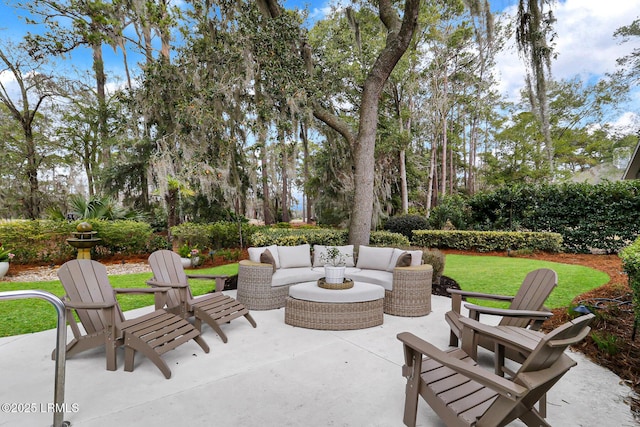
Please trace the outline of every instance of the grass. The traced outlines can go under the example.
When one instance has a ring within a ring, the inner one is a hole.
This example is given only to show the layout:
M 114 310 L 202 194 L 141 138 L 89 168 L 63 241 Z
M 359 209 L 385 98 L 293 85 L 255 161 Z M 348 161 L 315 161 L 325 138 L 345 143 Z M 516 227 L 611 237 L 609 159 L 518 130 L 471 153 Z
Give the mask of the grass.
M 0 301 L 0 337 L 4 337 L 41 331 L 55 328 L 57 316 L 54 307 L 48 302 L 34 298 L 26 299 Z M 64 291 L 59 281 L 29 282 L 3 282 L 0 287 L 0 291 L 25 290 L 41 290 L 49 292 L 60 297 L 64 295 Z M 109 276 L 113 288 L 144 288 L 148 286 L 144 283 L 153 276 L 150 272 L 122 275 L 115 275 Z M 118 295 L 118 301 L 124 311 L 146 306 L 153 305 L 153 295 Z M 235 275 L 238 271 L 238 264 L 230 264 L 217 267 L 197 270 L 197 274 L 220 274 Z M 209 292 L 215 288 L 213 280 L 191 280 L 190 285 L 194 295 L 199 295 Z
M 546 306 L 550 308 L 567 307 L 576 296 L 607 283 L 610 279 L 607 274 L 587 267 L 519 258 L 461 255 L 447 255 L 444 274 L 456 280 L 462 289 L 479 292 L 512 295 L 516 293 L 527 272 L 539 268 L 550 268 L 558 272 L 559 284 L 547 301 Z M 0 301 L 0 337 L 36 332 L 56 328 L 56 314 L 52 305 L 39 299 L 16 300 Z M 58 280 L 42 282 L 2 282 L 0 291 L 35 289 L 47 291 L 60 297 L 65 293 Z M 146 288 L 145 281 L 152 277 L 151 272 L 122 275 L 114 275 L 109 278 L 114 288 Z M 145 295 L 119 295 L 118 299 L 124 311 L 153 304 L 153 297 Z M 198 274 L 222 274 L 233 275 L 238 273 L 238 263 L 217 267 L 198 270 Z M 190 280 L 193 295 L 200 295 L 210 291 L 214 288 L 212 280 Z M 474 303 L 488 305 L 493 303 L 483 300 L 474 301 Z M 499 307 L 500 303 L 494 304 Z
M 493 294 L 515 295 L 527 273 L 537 268 L 551 268 L 558 274 L 558 285 L 547 300 L 545 306 L 551 308 L 568 307 L 576 296 L 603 285 L 609 281 L 609 276 L 605 273 L 588 267 L 522 258 L 462 255 L 446 255 L 445 275 L 455 280 L 463 290 L 481 292 Z M 505 303 L 499 303 L 483 300 L 476 300 L 472 303 L 497 307 L 505 307 Z

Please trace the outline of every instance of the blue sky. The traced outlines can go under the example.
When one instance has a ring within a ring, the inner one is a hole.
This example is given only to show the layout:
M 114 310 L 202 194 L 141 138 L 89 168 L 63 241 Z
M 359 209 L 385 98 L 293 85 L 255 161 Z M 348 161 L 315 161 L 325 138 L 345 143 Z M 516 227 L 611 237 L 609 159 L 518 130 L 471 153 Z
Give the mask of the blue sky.
M 621 26 L 628 25 L 640 16 L 640 0 L 612 0 L 605 2 L 598 0 L 565 0 L 552 6 L 558 22 L 554 25 L 558 35 L 556 50 L 558 56 L 552 65 L 554 79 L 572 78 L 577 75 L 586 80 L 598 79 L 603 73 L 615 71 L 616 59 L 640 48 L 640 39 L 621 45 L 613 37 L 613 32 Z M 519 90 L 522 86 L 524 69 L 514 47 L 498 57 L 498 69 L 501 93 L 510 100 L 515 100 Z M 7 0 L 0 4 L 0 38 L 5 39 L 9 38 L 16 39 L 33 30 L 33 26 L 27 26 L 18 17 L 20 13 L 6 4 L 14 4 L 15 0 Z M 310 20 L 321 19 L 329 9 L 329 2 L 321 0 L 285 0 L 285 7 L 308 7 Z M 121 57 L 108 48 L 104 48 L 105 60 L 108 71 L 123 75 Z M 638 120 L 636 115 L 640 113 L 640 91 L 635 90 L 633 100 L 628 106 L 629 113 L 618 120 L 625 121 Z M 493 9 L 514 13 L 517 0 L 490 0 Z M 71 58 L 76 66 L 87 69 L 90 65 L 90 56 L 88 51 L 72 53 Z M 112 79 L 111 84 L 119 84 Z M 636 122 L 636 130 L 640 125 Z

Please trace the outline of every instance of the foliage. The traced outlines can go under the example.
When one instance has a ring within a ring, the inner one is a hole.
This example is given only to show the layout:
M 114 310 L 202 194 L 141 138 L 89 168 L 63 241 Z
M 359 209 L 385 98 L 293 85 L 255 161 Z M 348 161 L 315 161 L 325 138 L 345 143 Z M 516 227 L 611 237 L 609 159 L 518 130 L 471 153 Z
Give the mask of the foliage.
M 0 262 L 10 262 L 14 257 L 16 255 L 9 250 L 0 245 Z
M 14 261 L 21 264 L 48 263 L 60 263 L 75 257 L 75 249 L 65 241 L 76 231 L 76 226 L 80 221 L 71 222 L 63 221 L 41 220 L 30 221 L 22 220 L 14 221 L 0 222 L 0 241 L 11 241 L 15 255 Z M 146 254 L 159 247 L 157 236 L 153 235 L 150 226 L 146 223 L 127 220 L 117 221 L 91 220 L 92 229 L 97 232 L 96 237 L 102 239 L 93 251 L 97 258 L 119 254 Z
M 252 235 L 257 229 L 257 227 L 246 222 L 219 221 L 212 223 L 200 223 L 186 222 L 171 228 L 171 233 L 177 240 L 180 245 L 187 242 L 193 245 L 197 245 L 202 248 L 214 249 L 227 248 L 238 248 L 246 246 Z
M 136 210 L 126 208 L 119 204 L 114 198 L 107 196 L 94 196 L 87 198 L 81 195 L 71 195 L 69 198 L 69 205 L 65 213 L 59 208 L 49 210 L 49 216 L 53 219 L 61 220 L 68 219 L 76 220 L 83 219 L 94 219 L 115 220 L 126 219 L 139 221 L 143 221 L 145 217 L 142 213 Z
M 623 269 L 627 274 L 629 278 L 630 286 L 633 292 L 633 303 L 635 318 L 635 323 L 636 325 L 640 324 L 640 238 L 637 238 L 633 243 L 622 250 L 619 255 L 622 260 Z
M 320 257 L 322 262 L 329 264 L 336 267 L 344 265 L 346 260 L 344 255 L 336 246 L 333 246 L 326 248 L 326 252 L 322 253 Z
M 619 353 L 620 349 L 619 344 L 619 337 L 611 333 L 598 331 L 595 331 L 590 335 L 597 347 L 602 351 L 606 353 L 610 356 L 614 356 Z
M 439 283 L 445 268 L 445 255 L 440 251 L 436 249 L 424 249 L 423 247 L 422 251 L 423 253 L 422 258 L 423 264 L 430 264 L 433 268 L 433 272 L 432 283 Z
M 447 224 L 451 224 L 456 229 L 466 229 L 469 221 L 470 211 L 465 199 L 461 196 L 457 195 L 445 196 L 440 204 L 432 209 L 429 219 L 429 222 L 432 228 L 437 229 L 444 229 Z
M 215 251 L 215 255 L 222 257 L 223 260 L 228 261 L 239 261 L 242 255 L 242 251 L 239 249 L 220 249 Z
M 469 199 L 472 215 L 472 228 L 488 230 L 526 230 L 555 232 L 562 235 L 564 249 L 571 252 L 589 252 L 593 249 L 599 249 L 611 253 L 619 250 L 633 241 L 640 233 L 640 180 L 628 180 L 616 182 L 605 182 L 594 185 L 583 183 L 545 184 L 537 186 L 512 185 L 503 187 L 492 192 L 477 194 Z
M 411 240 L 413 230 L 421 230 L 429 228 L 429 222 L 424 216 L 416 215 L 400 215 L 389 218 L 384 225 L 385 230 L 395 233 L 399 233 Z
M 284 229 L 262 228 L 251 236 L 249 243 L 252 246 L 268 246 L 273 244 L 283 246 L 293 246 L 302 244 L 334 246 L 338 246 L 347 244 L 348 235 L 346 230 L 320 229 L 322 228 L 312 229 Z
M 422 230 L 414 233 L 413 245 L 434 248 L 446 248 L 462 250 L 475 250 L 479 252 L 516 250 L 527 249 L 549 252 L 560 252 L 562 245 L 562 237 L 559 233 L 537 232 L 512 232 L 462 231 Z
M 372 246 L 379 246 L 396 247 L 407 246 L 410 244 L 409 240 L 403 235 L 398 233 L 394 233 L 387 231 L 371 231 L 369 243 Z

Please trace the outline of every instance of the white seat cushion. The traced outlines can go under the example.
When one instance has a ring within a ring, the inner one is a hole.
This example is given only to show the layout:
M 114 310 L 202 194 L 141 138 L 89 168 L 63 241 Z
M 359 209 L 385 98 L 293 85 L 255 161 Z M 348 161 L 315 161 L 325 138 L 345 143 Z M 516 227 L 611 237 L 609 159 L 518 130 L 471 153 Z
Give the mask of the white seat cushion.
M 393 273 L 385 271 L 368 269 L 367 271 L 363 269 L 359 272 L 353 272 L 349 274 L 345 274 L 345 277 L 349 278 L 355 281 L 359 281 L 373 284 L 378 285 L 382 287 L 387 290 L 392 290 L 393 286 Z
M 287 285 L 311 281 L 316 281 L 324 276 L 324 270 L 320 271 L 315 271 L 308 267 L 302 267 L 298 268 L 293 268 L 279 269 L 273 273 L 271 287 Z
M 339 290 L 333 290 L 320 288 L 315 281 L 292 286 L 289 290 L 289 296 L 296 299 L 316 302 L 337 303 L 350 303 L 357 302 L 372 301 L 384 298 L 385 295 L 383 287 L 363 283 L 355 282 L 353 287 L 349 289 Z

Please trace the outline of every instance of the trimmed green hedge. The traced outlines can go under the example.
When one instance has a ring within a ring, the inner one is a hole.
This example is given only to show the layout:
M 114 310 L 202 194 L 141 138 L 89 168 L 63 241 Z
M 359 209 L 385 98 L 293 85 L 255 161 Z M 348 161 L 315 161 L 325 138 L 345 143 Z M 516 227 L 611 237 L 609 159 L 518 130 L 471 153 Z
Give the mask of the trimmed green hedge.
M 536 251 L 559 252 L 562 247 L 562 236 L 557 233 L 515 232 L 469 231 L 415 230 L 413 236 L 412 243 L 416 246 L 445 249 L 474 250 L 479 252 L 516 250 L 527 249 Z
M 22 264 L 45 263 L 60 263 L 76 257 L 76 250 L 67 243 L 66 239 L 71 237 L 80 221 L 73 222 L 49 220 L 15 220 L 0 223 L 0 241 L 6 249 L 10 250 L 16 255 L 12 262 Z M 166 246 L 166 241 L 153 234 L 151 227 L 147 223 L 128 220 L 109 221 L 103 220 L 90 220 L 93 229 L 101 240 L 93 251 L 97 258 L 119 254 L 140 254 L 148 253 Z
M 259 227 L 243 222 L 242 223 L 226 221 L 221 221 L 212 223 L 198 223 L 186 222 L 171 228 L 171 233 L 177 240 L 179 245 L 187 243 L 191 246 L 197 246 L 201 249 L 239 248 L 248 246 L 248 241 Z
M 620 251 L 619 255 L 622 260 L 623 269 L 628 275 L 633 293 L 633 303 L 635 318 L 635 323 L 637 326 L 640 321 L 640 239 L 637 240 L 627 247 Z
M 290 246 L 294 246 L 302 244 L 335 246 L 346 245 L 348 241 L 348 230 L 320 229 L 321 228 L 308 229 L 292 229 L 264 228 L 252 234 L 249 244 L 251 246 L 266 246 L 271 245 Z M 408 239 L 401 234 L 384 231 L 375 231 L 371 233 L 370 241 L 370 245 L 375 246 L 408 246 L 410 243 Z
M 560 233 L 563 237 L 563 246 L 567 251 L 589 253 L 593 248 L 614 253 L 633 242 L 640 234 L 640 179 L 612 182 L 605 182 L 595 185 L 584 183 L 547 184 L 536 186 L 515 185 L 503 187 L 493 192 L 476 194 L 468 200 L 472 215 L 471 228 L 486 230 L 517 230 L 544 231 Z

